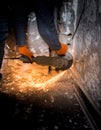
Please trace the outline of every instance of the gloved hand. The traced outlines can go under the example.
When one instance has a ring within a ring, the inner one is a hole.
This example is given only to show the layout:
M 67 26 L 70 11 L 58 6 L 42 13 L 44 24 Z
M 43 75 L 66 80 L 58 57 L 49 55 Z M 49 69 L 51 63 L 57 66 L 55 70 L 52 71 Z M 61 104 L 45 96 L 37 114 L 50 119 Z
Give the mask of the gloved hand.
M 56 54 L 60 56 L 65 56 L 66 53 L 68 49 L 68 45 L 63 43 L 61 43 L 61 49 L 56 51 Z
M 31 52 L 30 51 L 26 45 L 22 46 L 18 46 L 18 52 L 22 55 L 23 55 L 29 59 L 31 63 L 32 61 L 33 53 Z

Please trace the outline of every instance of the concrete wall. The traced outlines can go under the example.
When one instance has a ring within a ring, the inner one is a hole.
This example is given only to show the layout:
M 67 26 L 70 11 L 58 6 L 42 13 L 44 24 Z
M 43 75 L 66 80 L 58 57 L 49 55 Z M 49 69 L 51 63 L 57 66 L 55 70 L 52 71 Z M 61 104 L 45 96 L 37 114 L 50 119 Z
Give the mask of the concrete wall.
M 79 25 L 77 29 L 76 33 L 73 40 L 72 51 L 72 52 L 74 59 L 74 63 L 72 68 L 71 69 L 75 78 L 77 82 L 88 98 L 94 106 L 99 113 L 101 113 L 101 0 L 78 0 L 78 4 L 77 17 L 76 24 L 79 22 Z M 82 16 L 80 20 L 80 23 L 79 20 L 82 11 Z M 83 11 L 81 10 L 84 9 Z M 83 3 L 84 2 L 86 3 Z

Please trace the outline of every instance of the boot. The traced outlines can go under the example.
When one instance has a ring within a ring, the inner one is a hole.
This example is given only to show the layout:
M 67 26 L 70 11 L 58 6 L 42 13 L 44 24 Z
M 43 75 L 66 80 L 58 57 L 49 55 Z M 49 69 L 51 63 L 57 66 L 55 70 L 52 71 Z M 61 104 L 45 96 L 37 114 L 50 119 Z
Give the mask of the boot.
M 24 63 L 32 63 L 32 59 L 34 58 L 32 51 L 31 53 L 30 51 L 26 45 L 22 46 L 18 46 L 18 51 L 20 54 L 21 55 L 20 58 Z
M 68 50 L 68 45 L 63 43 L 61 43 L 61 49 L 56 51 L 56 54 L 59 56 L 65 56 Z

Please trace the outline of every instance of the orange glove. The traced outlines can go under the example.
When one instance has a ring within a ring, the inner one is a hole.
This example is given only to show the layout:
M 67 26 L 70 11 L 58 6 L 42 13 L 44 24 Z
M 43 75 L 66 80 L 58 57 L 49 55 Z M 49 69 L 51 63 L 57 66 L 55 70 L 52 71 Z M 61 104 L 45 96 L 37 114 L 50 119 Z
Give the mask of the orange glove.
M 58 55 L 65 55 L 68 49 L 68 46 L 66 44 L 62 43 L 61 45 L 61 49 L 57 50 L 56 53 Z
M 27 56 L 32 62 L 32 58 L 33 54 L 31 53 L 26 45 L 22 46 L 18 46 L 18 52 L 21 54 Z

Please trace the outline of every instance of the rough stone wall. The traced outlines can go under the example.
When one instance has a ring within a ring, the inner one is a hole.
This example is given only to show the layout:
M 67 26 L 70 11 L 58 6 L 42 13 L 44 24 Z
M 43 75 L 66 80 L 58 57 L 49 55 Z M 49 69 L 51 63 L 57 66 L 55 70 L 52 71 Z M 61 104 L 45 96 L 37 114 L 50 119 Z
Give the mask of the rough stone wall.
M 78 4 L 77 19 L 77 24 L 78 22 L 82 11 L 82 13 L 82 17 L 81 17 L 77 31 L 73 40 L 73 45 L 72 50 L 74 58 L 74 64 L 72 68 L 72 70 L 77 79 L 78 84 L 82 87 L 81 88 L 85 93 L 96 109 L 101 113 L 101 0 L 82 0 L 84 1 L 79 0 L 78 0 Z M 83 13 L 82 10 L 83 8 L 84 8 Z M 83 3 L 84 2 L 84 5 Z

